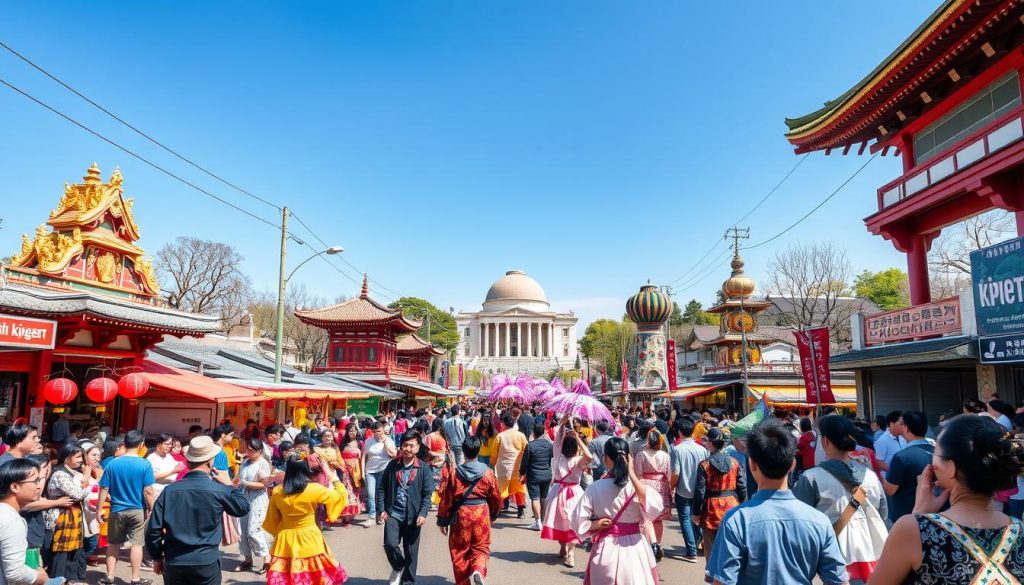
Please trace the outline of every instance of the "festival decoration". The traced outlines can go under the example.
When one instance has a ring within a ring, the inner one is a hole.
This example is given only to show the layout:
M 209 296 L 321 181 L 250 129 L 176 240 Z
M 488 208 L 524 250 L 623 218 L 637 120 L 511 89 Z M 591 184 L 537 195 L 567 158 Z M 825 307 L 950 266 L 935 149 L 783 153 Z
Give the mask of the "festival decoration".
M 510 401 L 516 404 L 527 405 L 534 401 L 534 394 L 530 377 L 524 374 L 519 375 L 514 381 L 506 374 L 498 374 L 491 379 L 492 389 L 488 397 L 491 401 Z
M 65 404 L 75 399 L 78 394 L 78 385 L 72 380 L 67 378 L 60 377 L 51 379 L 45 383 L 42 389 L 44 399 L 51 404 L 60 405 Z
M 135 373 L 131 373 L 122 377 L 118 384 L 118 389 L 119 393 L 123 398 L 130 399 L 137 399 L 146 394 L 150 388 L 150 383 L 148 379 L 141 374 Z
M 93 402 L 102 404 L 112 400 L 118 395 L 118 385 L 116 381 L 107 377 L 100 377 L 92 380 L 87 383 L 84 390 L 87 397 Z
M 568 414 L 573 417 L 582 419 L 592 423 L 602 419 L 614 425 L 614 418 L 606 406 L 594 397 L 588 384 L 582 379 L 573 384 L 572 389 L 564 394 L 560 394 L 544 405 L 544 410 L 557 416 Z

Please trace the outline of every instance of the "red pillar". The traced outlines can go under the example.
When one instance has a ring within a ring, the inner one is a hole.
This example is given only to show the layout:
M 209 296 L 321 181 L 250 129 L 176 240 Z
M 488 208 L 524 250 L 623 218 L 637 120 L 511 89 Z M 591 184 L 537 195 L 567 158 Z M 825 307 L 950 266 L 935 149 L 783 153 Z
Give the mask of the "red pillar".
M 1024 236 L 1024 211 L 1015 211 L 1014 213 L 1016 222 L 1017 233 L 1018 237 Z
M 913 238 L 912 244 L 907 252 L 908 272 L 910 290 L 911 304 L 916 305 L 928 303 L 931 301 L 927 255 L 928 245 L 925 236 L 918 235 Z

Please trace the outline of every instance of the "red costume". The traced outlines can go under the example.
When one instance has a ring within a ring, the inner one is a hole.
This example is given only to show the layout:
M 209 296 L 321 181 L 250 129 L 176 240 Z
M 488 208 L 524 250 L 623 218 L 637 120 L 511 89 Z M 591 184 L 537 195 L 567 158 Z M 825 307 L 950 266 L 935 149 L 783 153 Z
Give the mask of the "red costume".
M 469 585 L 471 576 L 475 571 L 486 577 L 490 548 L 491 524 L 499 514 L 502 498 L 494 473 L 482 463 L 472 460 L 456 468 L 455 472 L 446 474 L 444 489 L 439 489 L 440 501 L 437 514 L 438 525 L 449 529 L 449 548 L 452 560 L 455 585 Z

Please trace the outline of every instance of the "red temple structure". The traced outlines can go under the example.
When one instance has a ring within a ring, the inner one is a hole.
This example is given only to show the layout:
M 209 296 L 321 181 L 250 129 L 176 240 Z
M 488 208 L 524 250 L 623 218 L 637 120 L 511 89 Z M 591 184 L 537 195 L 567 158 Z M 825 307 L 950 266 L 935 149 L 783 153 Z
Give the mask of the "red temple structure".
M 857 371 L 858 395 L 862 414 L 885 414 L 891 410 L 912 408 L 925 411 L 933 422 L 946 410 L 960 411 L 961 400 L 998 391 L 1008 401 L 1021 394 L 1019 370 L 978 364 L 973 323 L 961 322 L 960 311 L 972 302 L 968 290 L 961 297 L 931 302 L 927 253 L 942 229 L 988 210 L 1001 209 L 1016 214 L 1018 235 L 1024 235 L 1024 135 L 1021 73 L 1024 63 L 1024 3 L 1019 0 L 946 0 L 896 50 L 855 86 L 813 113 L 785 121 L 789 128 L 786 136 L 800 154 L 814 151 L 894 154 L 902 157 L 903 174 L 877 189 L 873 211 L 864 221 L 869 231 L 886 239 L 906 255 L 912 308 L 855 322 L 854 350 L 832 358 L 833 367 Z M 903 323 L 912 334 L 893 339 L 891 323 Z M 936 315 L 940 315 L 943 338 L 930 333 Z M 872 332 L 886 332 L 881 341 Z
M 103 183 L 99 170 L 94 163 L 80 184 L 65 184 L 63 196 L 45 224 L 38 227 L 33 237 L 23 236 L 21 251 L 0 269 L 0 331 L 22 331 L 26 322 L 39 329 L 40 337 L 29 340 L 0 335 L 0 363 L 0 416 L 9 421 L 25 415 L 38 425 L 55 407 L 44 400 L 43 385 L 52 378 L 67 378 L 80 388 L 77 396 L 63 406 L 72 420 L 89 421 L 107 417 L 115 428 L 135 425 L 138 400 L 118 397 L 106 403 L 93 402 L 83 390 L 88 382 L 99 377 L 118 379 L 130 373 L 146 374 L 145 352 L 165 336 L 199 336 L 220 330 L 219 317 L 186 313 L 170 309 L 161 298 L 152 266 L 136 243 L 140 233 L 132 212 L 132 200 L 124 197 L 121 173 L 117 170 Z M 250 399 L 254 392 L 224 385 L 209 390 L 204 400 Z M 204 387 L 202 375 L 181 385 L 200 393 Z M 177 390 L 152 381 L 152 397 Z
M 304 323 L 327 330 L 329 335 L 329 351 L 325 366 L 313 369 L 318 372 L 338 373 L 385 388 L 403 389 L 411 396 L 447 397 L 460 394 L 431 383 L 430 368 L 432 359 L 445 353 L 414 334 L 423 324 L 406 317 L 400 309 L 392 309 L 371 298 L 368 291 L 368 280 L 365 275 L 359 297 L 326 307 L 296 310 L 295 315 Z

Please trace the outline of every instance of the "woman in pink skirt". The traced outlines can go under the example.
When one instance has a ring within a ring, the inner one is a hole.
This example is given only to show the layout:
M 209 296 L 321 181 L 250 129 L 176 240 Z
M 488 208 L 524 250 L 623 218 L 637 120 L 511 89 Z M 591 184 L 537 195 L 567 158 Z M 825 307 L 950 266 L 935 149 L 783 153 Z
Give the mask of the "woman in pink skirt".
M 664 436 L 656 429 L 652 428 L 648 433 L 645 448 L 637 454 L 633 462 L 636 473 L 650 490 L 658 492 L 664 502 L 673 502 L 670 485 L 671 461 L 669 454 L 664 451 Z M 650 543 L 657 562 L 663 558 L 663 551 L 659 544 L 663 534 L 663 521 L 671 518 L 671 509 L 667 506 L 658 517 L 650 520 L 646 519 L 640 524 Z
M 546 502 L 541 534 L 542 539 L 554 540 L 560 543 L 559 557 L 564 559 L 565 567 L 574 567 L 574 545 L 580 541 L 572 525 L 572 517 L 577 503 L 583 494 L 579 484 L 584 471 L 590 465 L 592 458 L 571 418 L 567 414 L 559 424 L 555 435 L 554 454 L 551 465 L 553 480 Z
M 573 516 L 574 530 L 581 535 L 590 534 L 593 544 L 583 585 L 657 585 L 659 581 L 656 562 L 649 543 L 640 529 L 640 522 L 659 517 L 664 509 L 664 503 L 659 493 L 647 487 L 635 471 L 629 453 L 629 444 L 623 439 L 614 436 L 606 441 L 604 451 L 604 462 L 609 471 L 604 478 L 594 482 L 581 497 Z

